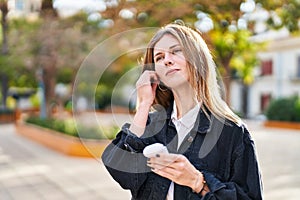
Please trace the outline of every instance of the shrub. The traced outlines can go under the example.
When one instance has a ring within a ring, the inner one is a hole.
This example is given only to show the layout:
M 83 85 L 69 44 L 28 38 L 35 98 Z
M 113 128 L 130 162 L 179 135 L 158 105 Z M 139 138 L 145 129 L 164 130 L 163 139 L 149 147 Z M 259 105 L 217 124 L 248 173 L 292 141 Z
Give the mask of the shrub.
M 112 90 L 107 87 L 103 85 L 99 85 L 96 90 L 95 98 L 96 104 L 96 108 L 101 110 L 104 109 L 111 104 L 111 102 Z
M 90 126 L 85 126 L 81 124 L 76 125 L 75 121 L 72 119 L 65 120 L 61 120 L 50 118 L 43 119 L 38 117 L 30 117 L 26 119 L 26 122 L 32 124 L 39 126 L 57 131 L 62 133 L 80 138 L 89 139 L 113 139 L 115 136 L 116 132 L 111 132 L 116 130 L 116 129 L 112 127 L 108 128 L 105 128 L 105 133 L 102 132 L 99 128 Z M 106 131 L 110 131 L 107 134 Z
M 15 111 L 11 109 L 6 108 L 8 109 L 0 108 L 0 114 L 14 114 Z
M 295 104 L 295 119 L 297 120 L 294 120 L 300 122 L 300 97 L 297 102 Z
M 300 122 L 300 100 L 298 96 L 293 96 L 289 97 L 286 97 L 273 100 L 272 100 L 270 104 L 266 110 L 266 115 L 268 119 L 268 120 L 287 121 L 296 122 Z
M 107 127 L 102 130 L 103 133 L 107 139 L 111 139 L 110 140 L 115 138 L 117 133 L 121 130 L 120 129 L 118 126 L 110 126 L 112 127 Z

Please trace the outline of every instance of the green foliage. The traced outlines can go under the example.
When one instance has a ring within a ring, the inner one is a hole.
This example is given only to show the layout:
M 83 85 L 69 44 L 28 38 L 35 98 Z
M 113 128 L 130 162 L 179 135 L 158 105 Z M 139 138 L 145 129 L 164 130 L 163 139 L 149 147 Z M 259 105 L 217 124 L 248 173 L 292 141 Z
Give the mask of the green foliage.
M 210 41 L 214 48 L 212 53 L 215 55 L 215 59 L 220 71 L 224 76 L 224 70 L 230 70 L 231 72 L 234 70 L 236 76 L 242 80 L 244 84 L 248 85 L 252 83 L 254 79 L 253 70 L 258 65 L 258 60 L 256 55 L 258 50 L 263 48 L 264 43 L 255 43 L 250 41 L 251 32 L 247 30 L 238 30 L 234 32 L 223 29 L 227 27 L 216 26 L 216 28 L 209 33 Z M 230 69 L 226 69 L 226 64 L 229 64 Z
M 17 97 L 29 97 L 35 93 L 36 91 L 36 89 L 35 88 L 23 87 L 10 87 L 9 90 L 11 95 Z
M 9 54 L 5 55 L 0 55 L 0 73 L 4 74 L 8 77 L 9 81 L 9 86 L 30 87 L 36 87 L 37 84 L 35 80 L 35 73 L 32 67 L 32 57 L 35 56 L 31 54 L 31 46 L 33 43 L 28 41 L 34 41 L 31 40 L 32 34 L 36 29 L 38 23 L 29 22 L 24 19 L 20 19 L 16 20 L 12 18 L 9 22 L 9 30 L 8 34 L 9 42 Z
M 17 106 L 17 102 L 13 97 L 9 96 L 8 98 L 7 96 L 6 103 L 7 108 L 11 109 L 15 109 Z
M 9 45 L 9 56 L 0 57 L 0 71 L 9 76 L 9 86 L 33 87 L 37 85 L 35 74 L 37 69 L 49 63 L 47 62 L 54 62 L 50 70 L 58 70 L 54 73 L 49 73 L 49 76 L 54 74 L 53 80 L 64 83 L 70 83 L 73 79 L 76 71 L 84 59 L 88 54 L 99 42 L 112 35 L 127 30 L 140 27 L 158 27 L 166 24 L 178 19 L 184 20 L 187 24 L 192 26 L 197 19 L 194 12 L 201 11 L 207 13 L 211 16 L 214 21 L 216 29 L 212 31 L 211 37 L 206 40 L 211 43 L 219 68 L 224 63 L 229 63 L 230 69 L 235 71 L 237 76 L 242 79 L 245 84 L 250 84 L 253 80 L 252 70 L 257 62 L 254 56 L 259 48 L 253 47 L 253 44 L 245 42 L 249 39 L 249 33 L 239 31 L 235 33 L 222 30 L 216 25 L 225 20 L 229 26 L 230 22 L 237 21 L 242 14 L 239 9 L 241 2 L 240 0 L 231 0 L 230 2 L 222 0 L 211 1 L 205 0 L 200 2 L 195 0 L 184 1 L 176 0 L 168 0 L 163 2 L 159 0 L 148 1 L 144 0 L 139 1 L 120 1 L 119 6 L 107 8 L 101 15 L 106 19 L 112 19 L 114 22 L 114 27 L 110 29 L 100 29 L 97 22 L 87 21 L 88 14 L 83 11 L 71 17 L 62 19 L 56 18 L 51 21 L 47 21 L 42 17 L 36 21 L 29 21 L 24 18 L 14 19 L 9 19 L 9 33 L 8 37 Z M 99 108 L 103 108 L 110 104 L 110 99 L 113 88 L 115 84 L 125 72 L 125 68 L 134 62 L 124 57 L 119 60 L 116 66 L 111 66 L 116 71 L 110 72 L 105 72 L 101 81 L 101 86 L 98 87 L 96 93 L 96 101 Z M 299 0 L 269 1 L 256 0 L 269 10 L 274 10 L 279 13 L 283 20 L 284 24 L 288 26 L 290 30 L 295 30 L 299 17 Z M 121 19 L 118 14 L 121 9 L 126 8 L 133 8 L 137 11 L 136 15 L 137 17 L 130 20 Z M 95 91 L 91 91 L 91 87 L 85 83 L 80 84 L 80 89 L 83 95 L 94 95 Z M 49 53 L 54 56 L 48 60 L 43 57 Z M 51 87 L 46 89 L 51 92 Z M 47 95 L 46 98 L 54 98 Z M 45 86 L 49 87 L 50 83 Z M 226 75 L 230 76 L 230 72 Z
M 64 108 L 68 111 L 72 111 L 72 101 L 71 100 L 67 100 L 65 103 Z
M 67 68 L 63 67 L 59 69 L 57 75 L 56 79 L 58 83 L 61 83 L 68 84 L 72 82 L 72 80 L 74 72 L 72 71 L 75 71 L 71 68 Z
M 270 1 L 262 0 L 255 0 L 257 1 L 255 2 L 260 4 L 267 10 L 275 12 L 280 18 L 282 22 L 281 24 L 277 24 L 272 17 L 273 15 L 274 14 L 270 15 L 270 17 L 267 21 L 268 24 L 270 28 L 276 28 L 274 29 L 282 28 L 284 25 L 290 32 L 295 33 L 299 32 L 299 27 L 300 11 L 299 13 L 300 5 L 300 1 L 298 0 L 278 0 L 274 1 L 268 0 Z
M 283 6 L 281 11 L 279 11 L 279 16 L 280 14 L 281 19 L 283 19 L 283 24 L 292 32 L 298 31 L 299 29 L 299 24 L 300 12 L 299 14 L 300 6 L 300 2 L 297 0 L 291 0 L 291 2 Z
M 111 89 L 105 85 L 98 85 L 97 89 L 96 90 L 95 98 L 96 104 L 97 109 L 103 109 L 109 105 L 111 104 L 112 89 Z
M 266 111 L 266 115 L 269 120 L 287 121 L 296 122 L 294 121 L 300 122 L 300 100 L 298 96 L 293 96 L 291 97 L 286 97 L 273 100 L 270 104 Z
M 120 130 L 121 129 L 117 126 L 110 126 L 112 127 L 108 127 L 102 130 L 102 131 L 106 138 L 110 140 L 115 139 L 116 135 Z
M 32 116 L 28 118 L 27 117 L 26 122 L 32 124 L 39 126 L 57 131 L 63 133 L 67 135 L 74 136 L 79 138 L 88 139 L 95 139 L 99 140 L 104 139 L 111 139 L 115 137 L 116 132 L 117 128 L 115 127 L 106 127 L 102 132 L 99 128 L 91 126 L 85 126 L 81 124 L 76 124 L 74 120 L 73 119 L 63 120 L 62 120 L 51 118 L 41 119 L 43 118 L 35 117 Z
M 295 112 L 294 110 L 295 114 L 295 121 L 299 121 L 300 123 L 300 99 L 299 97 L 295 104 Z
M 31 95 L 29 99 L 33 107 L 39 107 L 41 102 L 40 103 L 40 98 L 37 92 L 33 95 L 32 96 Z

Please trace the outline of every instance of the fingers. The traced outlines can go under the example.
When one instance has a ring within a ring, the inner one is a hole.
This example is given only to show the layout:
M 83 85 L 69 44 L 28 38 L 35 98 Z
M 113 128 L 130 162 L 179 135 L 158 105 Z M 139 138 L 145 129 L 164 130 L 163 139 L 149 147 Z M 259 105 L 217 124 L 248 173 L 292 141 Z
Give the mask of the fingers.
M 156 86 L 159 82 L 159 79 L 155 71 L 151 71 L 147 70 L 143 72 L 136 84 L 137 87 L 140 87 L 146 85 L 156 84 Z
M 186 157 L 180 154 L 166 153 L 160 153 L 162 154 L 158 154 L 154 157 L 150 159 L 152 163 L 159 162 L 164 162 L 168 163 L 173 162 L 178 162 L 186 160 Z
M 148 162 L 148 166 L 155 169 L 161 169 L 167 167 L 176 169 L 174 168 L 182 167 L 180 166 L 186 162 L 181 162 L 184 161 L 186 159 L 183 155 L 177 154 L 157 154 L 156 157 L 151 158 Z
M 191 181 L 194 176 L 195 172 L 196 169 L 194 167 L 188 160 L 185 156 L 178 154 L 160 154 L 150 159 L 149 160 L 147 164 L 150 167 L 153 172 L 159 175 L 169 179 L 179 184 L 186 185 L 190 185 L 190 179 Z
M 145 71 L 144 71 L 138 80 L 136 84 L 137 94 L 137 99 L 139 104 L 142 105 L 142 104 L 147 105 L 152 105 L 153 102 L 155 98 L 156 92 L 157 84 L 159 81 L 158 77 L 155 71 L 151 71 L 147 70 Z
M 180 171 L 179 173 L 176 169 L 168 167 L 164 167 L 166 168 L 159 169 L 153 168 L 152 171 L 157 174 L 164 177 L 174 181 L 175 180 L 180 176 Z

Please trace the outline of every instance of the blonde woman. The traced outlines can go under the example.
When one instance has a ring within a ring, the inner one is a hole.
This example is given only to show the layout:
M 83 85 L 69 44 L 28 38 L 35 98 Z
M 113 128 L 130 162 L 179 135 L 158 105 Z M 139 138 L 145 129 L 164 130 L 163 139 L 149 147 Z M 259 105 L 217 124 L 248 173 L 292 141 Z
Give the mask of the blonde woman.
M 261 179 L 253 141 L 248 131 L 239 117 L 235 115 L 221 97 L 216 75 L 216 68 L 209 50 L 206 44 L 198 32 L 181 24 L 169 24 L 160 29 L 150 41 L 143 60 L 144 64 L 143 72 L 136 84 L 138 103 L 137 110 L 131 124 L 125 124 L 117 136 L 106 149 L 102 157 L 103 162 L 111 175 L 124 189 L 130 189 L 133 200 L 148 200 L 223 199 L 237 200 L 256 199 L 262 199 L 262 190 Z M 158 153 L 147 158 L 142 154 L 145 147 L 158 142 L 166 146 L 169 153 Z

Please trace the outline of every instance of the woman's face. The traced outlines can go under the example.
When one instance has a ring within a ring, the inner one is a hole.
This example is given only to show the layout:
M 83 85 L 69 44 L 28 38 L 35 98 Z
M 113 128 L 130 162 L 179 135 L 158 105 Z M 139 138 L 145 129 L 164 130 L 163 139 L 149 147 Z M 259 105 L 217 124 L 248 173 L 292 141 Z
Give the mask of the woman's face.
M 189 79 L 188 78 L 187 63 L 183 53 L 183 50 L 177 39 L 170 35 L 166 34 L 158 41 L 154 47 L 153 54 L 154 56 L 155 70 L 161 82 L 162 82 L 167 86 L 173 89 L 185 83 L 186 84 Z

